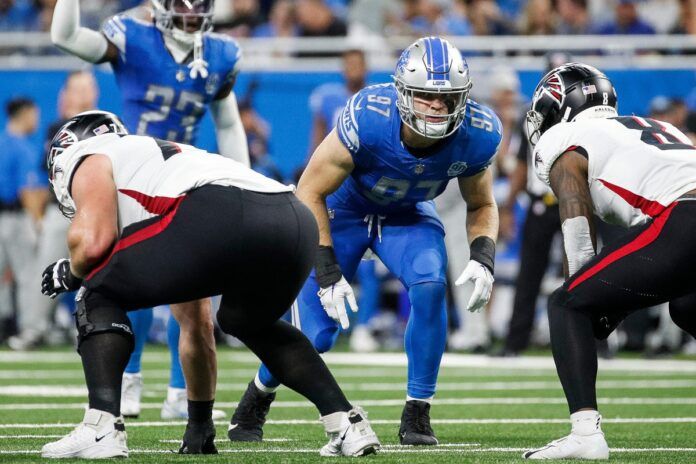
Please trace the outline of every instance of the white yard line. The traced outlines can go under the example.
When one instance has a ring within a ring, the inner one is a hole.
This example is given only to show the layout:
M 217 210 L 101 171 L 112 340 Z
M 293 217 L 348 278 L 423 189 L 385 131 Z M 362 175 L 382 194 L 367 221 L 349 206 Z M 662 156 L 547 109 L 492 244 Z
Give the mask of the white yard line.
M 492 382 L 440 382 L 437 387 L 438 391 L 506 391 L 537 390 L 560 390 L 562 385 L 556 380 L 548 381 Z M 87 393 L 86 387 L 71 385 L 9 385 L 0 387 L 0 396 L 8 396 L 19 397 L 23 396 L 40 397 L 86 397 Z M 601 380 L 597 382 L 597 389 L 619 389 L 624 390 L 689 388 L 696 387 L 696 380 Z M 359 383 L 341 382 L 341 386 L 344 391 L 401 391 L 405 390 L 405 384 L 400 382 L 388 383 Z M 244 391 L 248 385 L 244 383 L 222 383 L 217 385 L 217 391 Z M 155 392 L 162 392 L 166 389 L 164 385 L 149 388 L 149 396 Z
M 446 398 L 433 400 L 433 405 L 545 405 L 566 404 L 565 398 L 516 398 L 505 397 L 501 398 Z M 648 397 L 614 398 L 598 398 L 598 403 L 602 405 L 696 405 L 696 397 L 680 398 L 652 398 Z M 85 409 L 88 403 L 9 403 L 0 405 L 0 410 L 56 410 Z M 370 399 L 356 399 L 351 402 L 364 407 L 386 407 L 403 406 L 405 400 L 403 398 L 378 400 Z M 272 408 L 310 408 L 314 406 L 307 401 L 274 401 Z M 163 406 L 161 402 L 145 402 L 140 404 L 143 410 L 154 409 L 159 409 Z M 219 408 L 237 408 L 238 402 L 216 402 L 215 406 Z
M 493 424 L 567 424 L 569 419 L 539 418 L 492 418 L 490 419 L 432 419 L 430 423 L 437 424 L 462 425 L 476 424 L 480 425 Z M 696 423 L 696 417 L 669 417 L 667 418 L 603 418 L 603 423 L 626 424 L 686 423 Z M 0 429 L 24 429 L 33 428 L 37 429 L 74 428 L 75 423 L 15 423 L 11 424 L 0 424 Z M 185 425 L 186 421 L 132 421 L 127 423 L 127 427 L 131 428 L 144 427 L 172 427 Z M 268 420 L 265 424 L 274 425 L 320 425 L 319 420 L 295 419 L 289 420 Z M 400 424 L 400 420 L 388 420 L 370 419 L 371 424 L 388 425 Z M 219 426 L 228 426 L 227 420 L 214 423 Z
M 441 364 L 441 368 L 481 368 L 499 370 L 517 370 L 542 369 L 555 370 L 551 356 L 524 356 L 516 358 L 499 358 L 482 355 L 473 355 L 446 353 Z M 696 373 L 696 361 L 670 360 L 613 359 L 613 360 L 599 360 L 600 370 L 663 372 Z M 406 355 L 402 353 L 327 353 L 323 356 L 329 366 L 357 366 L 361 367 L 376 366 L 405 367 L 407 363 Z M 0 351 L 0 363 L 72 363 L 79 364 L 78 354 L 72 352 L 22 352 Z M 217 354 L 220 363 L 228 362 L 257 364 L 258 360 L 252 353 L 241 351 L 223 351 Z M 144 362 L 168 362 L 170 356 L 165 352 L 146 352 L 144 356 Z
M 426 454 L 449 453 L 488 453 L 492 452 L 513 453 L 520 453 L 529 450 L 531 448 L 514 448 L 506 447 L 480 448 L 464 446 L 460 447 L 436 447 L 425 447 L 421 448 L 411 447 L 384 447 L 378 453 L 393 454 Z M 319 449 L 281 448 L 258 448 L 238 449 L 218 449 L 219 454 L 266 453 L 297 454 L 319 454 Z M 613 448 L 609 451 L 615 453 L 657 453 L 696 452 L 696 448 L 678 448 Z M 132 449 L 128 451 L 132 454 L 173 454 L 174 450 L 156 449 Z M 28 450 L 0 450 L 0 454 L 11 455 L 26 455 L 39 454 L 40 450 Z

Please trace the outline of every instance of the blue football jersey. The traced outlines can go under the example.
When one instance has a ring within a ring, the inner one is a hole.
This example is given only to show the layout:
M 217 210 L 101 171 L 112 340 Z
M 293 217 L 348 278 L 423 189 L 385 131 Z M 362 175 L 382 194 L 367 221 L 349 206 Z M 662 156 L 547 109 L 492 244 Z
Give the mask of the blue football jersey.
M 214 100 L 222 88 L 234 82 L 241 51 L 237 43 L 229 37 L 211 33 L 203 34 L 203 58 L 208 64 L 208 76 L 192 78 L 186 62 L 180 64 L 176 62 L 166 47 L 162 33 L 151 23 L 121 14 L 113 17 L 104 23 L 101 31 L 120 51 L 118 58 L 112 65 L 122 96 L 123 103 L 122 120 L 130 132 L 190 144 L 195 144 L 199 123 L 206 110 L 208 104 Z
M 347 88 L 344 84 L 336 83 L 329 83 L 320 86 L 315 89 L 310 96 L 310 108 L 312 113 L 315 118 L 320 118 L 324 123 L 327 129 L 327 133 L 335 127 L 342 112 L 348 100 L 351 96 Z
M 502 125 L 492 109 L 468 99 L 465 120 L 454 134 L 425 149 L 409 149 L 401 141 L 402 122 L 396 106 L 397 92 L 393 84 L 382 84 L 364 88 L 350 99 L 341 115 L 337 128 L 339 138 L 352 155 L 355 167 L 350 176 L 332 196 L 331 204 L 370 214 L 387 214 L 406 211 L 415 207 L 418 203 L 434 199 L 443 192 L 449 180 L 456 177 L 476 175 L 488 167 L 496 153 L 502 134 Z

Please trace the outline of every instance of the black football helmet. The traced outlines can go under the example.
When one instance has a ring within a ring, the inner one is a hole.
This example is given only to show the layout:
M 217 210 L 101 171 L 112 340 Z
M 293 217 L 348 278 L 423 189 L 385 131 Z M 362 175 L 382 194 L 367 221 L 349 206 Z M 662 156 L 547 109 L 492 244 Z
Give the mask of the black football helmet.
M 56 188 L 56 175 L 65 175 L 64 170 L 66 161 L 57 162 L 64 151 L 75 143 L 100 135 L 111 133 L 127 136 L 128 132 L 120 120 L 114 113 L 96 110 L 81 113 L 67 120 L 58 130 L 52 139 L 46 157 L 46 165 L 51 185 L 59 201 L 63 214 L 67 217 L 72 217 L 73 211 L 64 210 L 64 206 L 60 199 L 60 188 Z M 60 180 L 59 184 L 63 184 L 63 179 Z
M 613 85 L 606 75 L 594 67 L 580 63 L 566 63 L 551 70 L 542 79 L 535 89 L 531 108 L 526 117 L 527 134 L 531 145 L 534 146 L 544 132 L 554 125 L 560 122 L 572 121 L 581 113 L 590 108 L 595 108 L 598 114 L 606 113 L 606 117 L 617 116 L 617 96 Z

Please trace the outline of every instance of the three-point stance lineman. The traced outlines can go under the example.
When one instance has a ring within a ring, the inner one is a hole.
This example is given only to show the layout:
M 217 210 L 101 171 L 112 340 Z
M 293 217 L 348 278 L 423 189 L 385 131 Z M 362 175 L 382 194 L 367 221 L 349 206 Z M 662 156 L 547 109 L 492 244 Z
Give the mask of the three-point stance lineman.
M 501 123 L 491 110 L 467 98 L 472 85 L 467 64 L 457 49 L 444 39 L 429 37 L 417 41 L 404 51 L 396 67 L 394 83 L 367 87 L 353 96 L 345 107 L 337 126 L 316 149 L 299 183 L 298 196 L 310 207 L 319 224 L 320 246 L 313 272 L 298 297 L 299 312 L 293 308 L 294 320 L 321 353 L 332 348 L 340 329 L 349 327 L 344 298 L 357 310 L 350 284 L 360 260 L 367 249 L 371 249 L 408 290 L 411 312 L 405 336 L 405 348 L 409 360 L 407 394 L 399 435 L 402 445 L 437 445 L 429 417 L 430 401 L 435 393 L 438 371 L 446 340 L 446 318 L 445 301 L 447 258 L 444 243 L 444 230 L 431 200 L 443 192 L 449 180 L 456 178 L 468 209 L 467 230 L 471 245 L 471 260 L 456 283 L 471 282 L 476 286 L 467 309 L 480 310 L 489 299 L 493 281 L 494 244 L 498 228 L 498 215 L 492 192 L 492 175 L 488 167 L 501 139 Z M 263 422 L 279 382 L 270 366 L 262 366 L 255 380 L 251 382 L 233 418 L 228 435 L 231 440 L 261 441 Z
M 78 349 L 82 359 L 89 395 L 89 407 L 81 424 L 65 438 L 43 446 L 43 457 L 111 457 L 128 455 L 120 402 L 122 374 L 134 344 L 127 311 L 158 305 L 175 303 L 223 294 L 217 318 L 221 328 L 244 342 L 285 384 L 307 397 L 318 407 L 328 433 L 341 432 L 322 449 L 322 455 L 360 455 L 376 451 L 380 444 L 360 408 L 352 408 L 314 348 L 299 330 L 278 319 L 292 302 L 311 269 L 318 242 L 316 223 L 311 213 L 292 193 L 292 188 L 269 179 L 232 160 L 214 156 L 193 147 L 142 136 L 129 136 L 116 115 L 95 111 L 80 114 L 67 122 L 55 135 L 48 158 L 49 178 L 62 210 L 72 221 L 68 235 L 71 260 L 59 260 L 44 271 L 43 292 L 52 295 L 80 287 L 77 298 Z M 212 411 L 216 380 L 213 351 L 212 323 L 205 310 L 196 311 L 175 309 L 177 321 L 192 334 L 192 362 L 183 364 L 187 380 L 189 420 L 180 453 L 215 453 Z
M 572 427 L 570 435 L 524 454 L 528 459 L 561 459 L 565 458 L 608 459 L 609 450 L 600 425 L 595 386 L 597 367 L 595 340 L 606 338 L 627 315 L 634 310 L 669 302 L 671 316 L 676 325 L 696 337 L 696 240 L 696 149 L 685 135 L 669 123 L 632 116 L 618 116 L 616 91 L 608 78 L 594 67 L 572 62 L 550 71 L 538 85 L 527 118 L 530 143 L 534 146 L 534 162 L 537 175 L 552 188 L 559 201 L 566 260 L 566 283 L 550 296 L 548 311 L 554 360 L 570 408 Z M 631 228 L 623 238 L 606 246 L 595 257 L 595 234 L 593 212 L 603 220 Z

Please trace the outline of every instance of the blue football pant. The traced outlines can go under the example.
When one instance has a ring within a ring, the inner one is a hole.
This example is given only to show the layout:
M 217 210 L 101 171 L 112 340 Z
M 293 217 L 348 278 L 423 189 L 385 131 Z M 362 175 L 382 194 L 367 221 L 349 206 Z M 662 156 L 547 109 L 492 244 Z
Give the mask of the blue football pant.
M 444 231 L 434 215 L 413 214 L 389 217 L 382 221 L 381 241 L 373 230 L 368 236 L 363 218 L 350 213 L 336 211 L 331 223 L 332 236 L 337 259 L 346 279 L 352 281 L 361 258 L 368 247 L 376 253 L 385 265 L 406 287 L 411 303 L 411 311 L 405 335 L 405 349 L 408 359 L 408 376 L 407 393 L 409 397 L 426 399 L 434 395 L 440 362 L 445 349 L 447 329 L 447 320 L 445 303 L 447 258 L 444 243 Z M 313 271 L 301 291 L 292 311 L 293 321 L 309 339 L 319 352 L 327 352 L 335 343 L 341 327 L 325 313 L 317 295 L 319 288 Z M 280 385 L 264 365 L 260 367 L 259 376 L 260 382 L 271 389 Z

